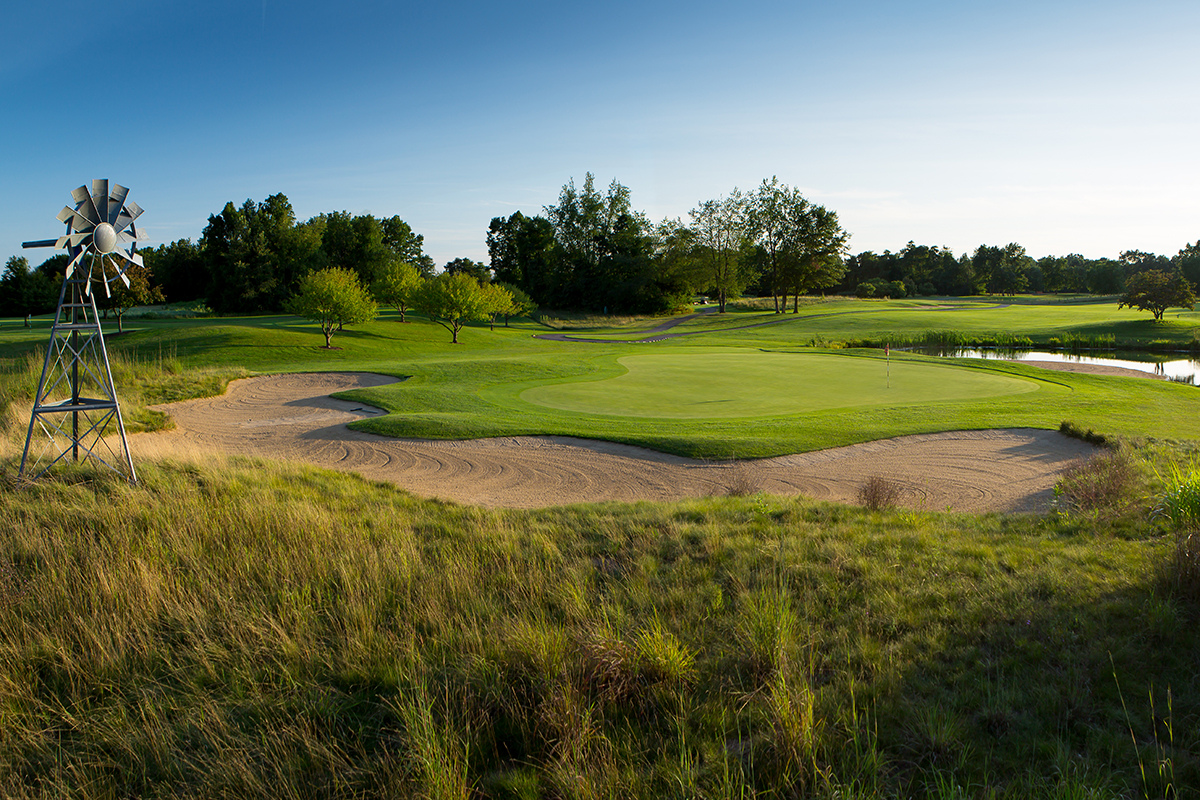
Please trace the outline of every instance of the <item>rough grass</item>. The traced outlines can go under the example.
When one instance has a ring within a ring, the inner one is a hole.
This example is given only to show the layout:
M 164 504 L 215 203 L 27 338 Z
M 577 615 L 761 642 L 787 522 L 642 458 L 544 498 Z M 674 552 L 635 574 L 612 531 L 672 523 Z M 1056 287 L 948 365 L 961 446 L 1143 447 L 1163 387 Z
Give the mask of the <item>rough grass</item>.
M 1136 742 L 1154 742 L 1150 697 L 1161 720 L 1173 687 L 1174 786 L 1194 791 L 1197 699 L 1187 691 L 1200 638 L 1183 609 L 1155 593 L 1154 569 L 1169 545 L 1150 528 L 1084 517 L 995 517 L 867 510 L 757 495 L 669 504 L 605 505 L 529 511 L 491 511 L 424 500 L 350 476 L 291 465 L 223 459 L 139 464 L 140 487 L 70 469 L 27 488 L 0 490 L 0 698 L 0 793 L 6 797 L 675 796 L 756 797 L 941 797 L 946 786 L 968 787 L 970 796 L 1121 796 L 1141 790 Z M 1113 673 L 1131 709 L 1125 720 Z
M 345 797 L 1183 797 L 1200 792 L 1195 611 L 1161 577 L 1179 543 L 1135 501 L 1103 513 L 1075 509 L 1045 518 L 858 509 L 767 496 L 717 497 L 675 504 L 601 505 L 531 511 L 492 511 L 421 500 L 350 475 L 237 459 L 168 459 L 139 463 L 140 487 L 72 468 L 18 490 L 12 446 L 0 454 L 0 795 L 7 797 Z M 413 376 L 395 407 L 457 419 L 449 430 L 512 424 L 518 415 L 488 389 L 509 380 L 549 381 L 599 374 L 590 356 L 523 340 L 530 330 L 469 330 L 471 345 L 456 351 L 414 326 L 379 325 L 345 333 L 343 351 L 321 354 L 316 330 L 286 318 L 150 323 L 110 347 L 135 364 L 121 383 L 146 382 L 131 406 L 213 390 L 230 370 L 366 369 Z M 1099 430 L 1157 430 L 1190 437 L 1191 389 L 1063 376 L 1074 417 Z M 794 428 L 890 436 L 930 415 L 917 407 L 885 414 L 776 419 L 759 429 L 738 422 L 730 443 L 795 441 Z M 771 326 L 771 346 L 873 326 L 859 314 L 823 328 Z M 942 420 L 1058 424 L 1062 409 L 988 410 Z M 11 375 L 37 337 L 4 331 Z M 700 425 L 646 440 L 665 449 L 691 447 Z M 1138 502 L 1161 488 L 1139 468 L 1129 495 Z M 10 432 L 21 425 L 18 392 L 5 395 Z
M 1195 610 L 1200 612 L 1200 470 L 1194 467 L 1184 468 L 1174 463 L 1167 476 L 1155 512 L 1169 522 L 1174 531 L 1174 545 L 1163 565 L 1161 578 L 1168 591 Z
M 244 369 L 232 367 L 186 368 L 175 353 L 169 350 L 164 354 L 161 347 L 149 353 L 118 350 L 110 351 L 109 360 L 127 432 L 160 430 L 172 426 L 167 414 L 152 410 L 148 406 L 222 393 L 229 381 L 250 374 Z M 43 346 L 30 349 L 22 355 L 0 361 L 0 414 L 12 417 L 2 427 L 2 432 L 10 436 L 20 433 L 22 439 L 45 362 L 45 350 Z M 18 423 L 17 418 L 23 418 L 25 423 Z

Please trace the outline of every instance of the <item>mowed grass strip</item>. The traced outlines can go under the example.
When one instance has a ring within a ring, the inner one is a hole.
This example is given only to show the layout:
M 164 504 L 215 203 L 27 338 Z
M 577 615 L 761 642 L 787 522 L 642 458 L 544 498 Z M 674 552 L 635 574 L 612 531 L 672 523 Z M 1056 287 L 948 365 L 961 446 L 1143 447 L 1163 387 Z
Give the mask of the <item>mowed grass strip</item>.
M 542 406 L 582 413 L 640 417 L 695 418 L 771 416 L 858 406 L 965 401 L 1037 391 L 1038 382 L 1008 375 L 909 361 L 890 365 L 884 361 L 827 354 L 774 353 L 742 349 L 706 352 L 679 352 L 624 356 L 617 362 L 627 370 L 623 375 L 599 380 L 537 386 L 520 393 L 520 399 Z

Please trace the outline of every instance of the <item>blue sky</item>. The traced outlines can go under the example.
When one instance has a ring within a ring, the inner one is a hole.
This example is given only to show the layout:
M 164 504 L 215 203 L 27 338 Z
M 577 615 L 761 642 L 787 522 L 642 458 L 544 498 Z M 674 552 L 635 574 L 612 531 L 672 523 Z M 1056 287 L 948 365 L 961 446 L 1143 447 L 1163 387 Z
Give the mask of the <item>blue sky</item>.
M 337 4 L 275 0 L 132 0 L 100 6 L 67 0 L 56 3 L 22 3 L 7 12 L 0 56 L 0 151 L 6 202 L 0 220 L 0 258 L 21 253 L 20 242 L 60 234 L 55 216 L 77 186 L 103 176 L 129 187 L 152 243 L 199 237 L 208 217 L 226 204 L 284 192 L 301 220 L 326 210 L 400 216 L 425 237 L 425 248 L 439 266 L 460 255 L 485 261 L 488 220 L 553 204 L 563 183 L 592 171 L 601 186 L 617 178 L 652 220 L 683 216 L 700 202 L 775 176 L 838 213 L 854 251 L 900 249 L 910 240 L 969 252 L 980 244 L 1023 243 L 1032 256 L 1078 252 L 1095 258 L 1134 248 L 1170 255 L 1200 236 L 1200 59 L 1193 45 L 1200 7 L 1194 0 L 947 2 L 616 2 L 398 3 L 345 0 Z M 35 265 L 52 253 L 25 251 Z

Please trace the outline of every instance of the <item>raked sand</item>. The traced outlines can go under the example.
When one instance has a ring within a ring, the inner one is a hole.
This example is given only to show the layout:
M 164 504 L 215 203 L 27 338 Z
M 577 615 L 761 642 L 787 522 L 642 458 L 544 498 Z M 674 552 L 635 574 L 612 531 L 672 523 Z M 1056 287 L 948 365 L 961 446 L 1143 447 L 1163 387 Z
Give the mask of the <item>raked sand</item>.
M 263 376 L 233 381 L 224 395 L 158 406 L 175 420 L 175 430 L 131 436 L 134 456 L 228 453 L 298 461 L 358 473 L 370 479 L 390 482 L 415 494 L 490 507 L 530 508 L 600 501 L 671 500 L 750 490 L 854 503 L 864 481 L 876 475 L 902 486 L 901 503 L 907 507 L 959 511 L 1039 511 L 1048 507 L 1055 481 L 1064 468 L 1094 453 L 1092 446 L 1048 430 L 1018 429 L 950 432 L 907 436 L 815 452 L 749 461 L 715 463 L 667 455 L 634 446 L 559 436 L 506 437 L 464 441 L 396 439 L 349 430 L 348 422 L 383 413 L 377 409 L 331 398 L 330 393 L 394 382 L 392 377 L 366 373 L 317 373 Z

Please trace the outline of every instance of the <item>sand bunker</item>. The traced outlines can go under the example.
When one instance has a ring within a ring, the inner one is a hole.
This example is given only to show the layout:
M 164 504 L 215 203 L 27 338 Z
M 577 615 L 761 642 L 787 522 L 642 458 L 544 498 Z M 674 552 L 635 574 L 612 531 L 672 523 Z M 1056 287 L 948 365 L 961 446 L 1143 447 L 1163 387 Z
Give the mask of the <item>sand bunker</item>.
M 1049 506 L 1054 482 L 1063 468 L 1094 453 L 1093 447 L 1055 432 L 1031 429 L 971 431 L 908 436 L 816 452 L 753 461 L 712 463 L 662 454 L 633 446 L 558 436 L 514 437 L 465 441 L 394 439 L 349 430 L 348 422 L 384 413 L 378 409 L 329 398 L 330 393 L 394 382 L 393 377 L 360 373 L 323 373 L 265 376 L 233 381 L 224 395 L 159 406 L 173 417 L 177 430 L 130 437 L 135 456 L 218 452 L 303 461 L 393 483 L 418 495 L 492 507 L 530 508 L 599 501 L 671 500 L 708 495 L 758 491 L 853 503 L 862 484 L 871 476 L 881 476 L 903 486 L 902 504 L 915 508 L 963 511 L 1039 511 Z

